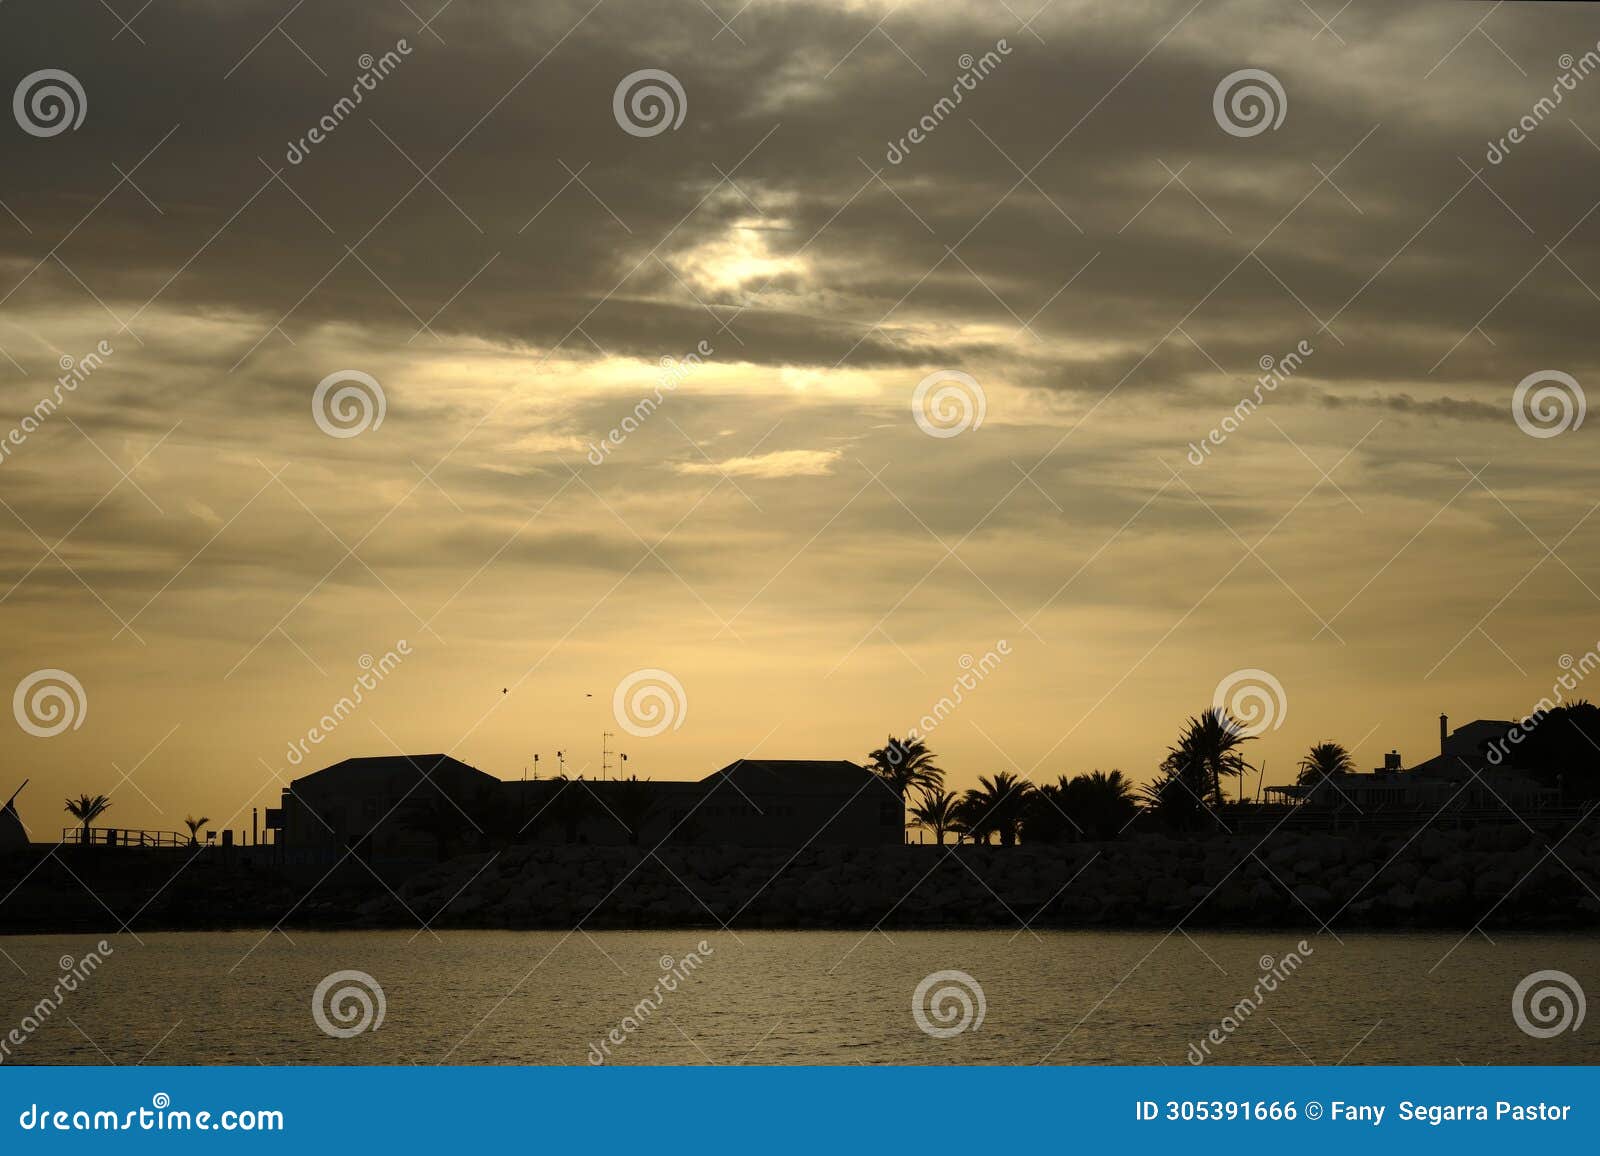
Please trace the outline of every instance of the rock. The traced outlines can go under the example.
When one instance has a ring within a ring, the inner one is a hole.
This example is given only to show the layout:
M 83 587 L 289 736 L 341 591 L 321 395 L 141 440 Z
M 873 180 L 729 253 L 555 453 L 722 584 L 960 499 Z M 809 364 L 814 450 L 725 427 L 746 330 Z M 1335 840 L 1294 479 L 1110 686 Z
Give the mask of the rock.
M 1332 893 L 1323 886 L 1306 883 L 1294 888 L 1295 897 L 1319 918 L 1325 918 L 1333 914 Z
M 1404 885 L 1397 883 L 1389 888 L 1383 895 L 1383 902 L 1392 909 L 1403 912 L 1410 912 L 1416 904 L 1411 890 Z

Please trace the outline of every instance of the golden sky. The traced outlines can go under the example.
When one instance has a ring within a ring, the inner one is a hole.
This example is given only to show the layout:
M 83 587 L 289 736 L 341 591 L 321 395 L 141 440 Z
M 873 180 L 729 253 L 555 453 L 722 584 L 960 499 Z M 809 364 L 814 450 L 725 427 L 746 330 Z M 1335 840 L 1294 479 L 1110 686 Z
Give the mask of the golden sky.
M 83 89 L 84 121 L 49 136 L 0 125 L 0 621 L 5 689 L 58 669 L 83 687 L 74 726 L 0 727 L 0 795 L 31 776 L 21 811 L 37 839 L 55 837 L 64 794 L 110 792 L 108 822 L 172 830 L 188 812 L 240 827 L 294 775 L 351 755 L 443 751 L 509 779 L 532 759 L 597 774 L 602 731 L 641 776 L 695 779 L 739 756 L 853 758 L 912 726 L 1002 639 L 1009 651 L 929 738 L 957 787 L 1001 768 L 1044 779 L 1111 766 L 1146 780 L 1179 727 L 1236 671 L 1266 671 L 1283 691 L 1254 754 L 1281 783 L 1310 742 L 1339 739 L 1368 767 L 1394 746 L 1415 762 L 1435 751 L 1437 719 L 1523 714 L 1596 639 L 1600 552 L 1591 426 L 1531 437 L 1513 413 L 1517 383 L 1543 372 L 1592 383 L 1600 302 L 1600 78 L 1576 75 L 1600 34 L 1589 6 L 1463 4 L 1229 2 L 992 4 L 457 4 L 425 28 L 404 4 L 283 4 L 155 4 L 127 32 L 97 3 L 0 7 L 0 58 L 8 90 L 43 68 L 68 72 Z M 636 670 L 667 671 L 683 691 L 662 734 L 629 734 L 613 715 L 613 692 Z M 353 436 L 313 414 L 318 383 L 346 370 L 378 382 L 384 416 Z M 646 68 L 671 74 L 682 123 L 625 130 L 613 101 L 624 78 Z M 1227 129 L 1224 79 L 1245 68 L 1271 75 L 1281 122 Z M 401 639 L 409 651 L 297 767 L 287 753 Z M 913 409 L 919 383 L 931 376 L 983 414 Z M 604 454 L 595 448 L 666 381 L 659 404 Z M 1192 449 L 1258 392 L 1262 403 L 1204 453 Z M 1271 389 L 1257 379 L 1298 347 L 1310 351 Z M 60 366 L 106 350 L 69 390 Z

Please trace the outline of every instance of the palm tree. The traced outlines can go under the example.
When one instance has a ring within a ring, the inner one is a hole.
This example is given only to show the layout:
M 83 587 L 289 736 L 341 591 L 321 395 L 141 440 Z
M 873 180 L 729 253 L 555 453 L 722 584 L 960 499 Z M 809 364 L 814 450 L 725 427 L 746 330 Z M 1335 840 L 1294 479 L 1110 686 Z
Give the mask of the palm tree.
M 1500 742 L 1498 762 L 1510 761 L 1511 765 L 1525 770 L 1545 787 L 1558 790 L 1563 806 L 1584 803 L 1600 795 L 1600 768 L 1594 755 L 1595 747 L 1600 744 L 1600 710 L 1583 698 L 1534 716 L 1539 721 L 1531 733 L 1522 728 L 1526 741 L 1517 749 Z
M 1055 783 L 1040 786 L 1032 792 L 1023 822 L 1024 842 L 1053 844 L 1079 838 L 1095 841 L 1105 841 L 1119 836 L 1138 811 L 1138 793 L 1133 783 L 1118 770 L 1107 773 L 1097 770 L 1072 777 L 1061 775 Z
M 1211 707 L 1198 717 L 1190 719 L 1176 746 L 1170 748 L 1162 769 L 1179 777 L 1205 804 L 1221 805 L 1225 800 L 1222 784 L 1223 777 L 1237 777 L 1255 768 L 1245 760 L 1239 749 L 1242 743 L 1254 739 L 1221 708 Z
M 990 833 L 998 834 L 1001 845 L 1008 846 L 1016 842 L 1033 788 L 1031 783 L 1007 771 L 999 771 L 992 778 L 980 776 L 978 788 L 968 789 L 962 800 L 962 821 L 965 832 L 976 842 L 987 843 Z
M 1119 835 L 1134 817 L 1138 809 L 1136 791 L 1133 784 L 1117 769 L 1105 774 L 1097 769 L 1088 774 L 1075 777 L 1068 783 L 1065 794 L 1067 812 L 1079 826 L 1086 838 L 1098 841 L 1109 840 Z
M 890 735 L 884 747 L 871 751 L 867 756 L 870 770 L 893 791 L 903 804 L 911 790 L 936 790 L 942 788 L 944 772 L 935 764 L 935 757 L 922 739 L 913 736 L 903 740 L 897 739 Z
M 1354 761 L 1346 748 L 1335 742 L 1327 741 L 1313 745 L 1299 763 L 1298 784 L 1313 785 L 1320 782 L 1326 777 L 1353 773 L 1355 769 Z
M 924 788 L 921 793 L 920 800 L 910 811 L 914 823 L 934 832 L 938 845 L 944 845 L 946 832 L 955 830 L 958 825 L 960 804 L 957 794 L 938 788 Z
M 1160 768 L 1161 777 L 1141 791 L 1146 808 L 1169 827 L 1182 830 L 1204 826 L 1207 816 L 1220 823 L 1213 810 L 1226 802 L 1221 780 L 1255 769 L 1238 750 L 1243 742 L 1253 739 L 1220 708 L 1213 707 L 1189 719 L 1176 745 L 1171 747 Z
M 1161 826 L 1175 832 L 1192 830 L 1202 825 L 1205 813 L 1201 802 L 1179 776 L 1164 770 L 1159 777 L 1139 789 L 1141 809 Z
M 81 828 L 80 843 L 87 845 L 90 841 L 90 823 L 111 806 L 108 796 L 102 795 L 90 796 L 81 794 L 77 800 L 67 799 L 65 803 L 65 810 L 80 822 Z
M 207 817 L 196 818 L 190 817 L 185 817 L 184 822 L 191 836 L 190 846 L 198 846 L 198 832 L 211 821 Z
M 1068 812 L 1069 777 L 1061 774 L 1056 782 L 1038 786 L 1031 794 L 1026 813 L 1023 818 L 1022 837 L 1024 842 L 1030 844 L 1053 844 L 1069 841 L 1079 830 Z

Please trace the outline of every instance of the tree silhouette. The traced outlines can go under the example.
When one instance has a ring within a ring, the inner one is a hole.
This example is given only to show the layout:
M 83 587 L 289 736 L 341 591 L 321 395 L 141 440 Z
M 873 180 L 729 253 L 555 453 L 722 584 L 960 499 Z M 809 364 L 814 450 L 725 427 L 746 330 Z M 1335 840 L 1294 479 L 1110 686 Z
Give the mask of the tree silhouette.
M 1023 822 L 1022 839 L 1028 844 L 1055 844 L 1069 841 L 1078 834 L 1077 819 L 1070 814 L 1068 795 L 1070 784 L 1068 776 L 1060 775 L 1056 782 L 1041 785 L 1032 793 Z
M 1073 778 L 1068 791 L 1069 810 L 1091 839 L 1106 840 L 1120 835 L 1138 812 L 1137 793 L 1133 783 L 1117 769 L 1105 774 L 1097 769 L 1087 775 Z
M 201 829 L 211 821 L 208 817 L 195 818 L 187 817 L 183 820 L 190 834 L 190 846 L 198 845 L 198 835 Z
M 1222 709 L 1213 707 L 1190 719 L 1177 745 L 1170 749 L 1162 768 L 1176 774 L 1207 804 L 1220 805 L 1225 801 L 1222 780 L 1229 777 L 1235 778 L 1255 768 L 1247 762 L 1240 751 L 1241 744 L 1255 737 L 1245 734 L 1242 727 L 1228 716 Z
M 943 771 L 935 764 L 935 757 L 922 739 L 914 737 L 901 740 L 890 735 L 884 747 L 871 751 L 867 757 L 870 770 L 893 790 L 903 804 L 911 790 L 937 790 L 943 786 Z
M 80 822 L 81 828 L 80 843 L 88 844 L 90 840 L 89 831 L 91 822 L 111 806 L 109 798 L 104 795 L 89 796 L 81 794 L 77 800 L 69 798 L 65 801 L 65 810 Z
M 1031 783 L 1008 771 L 999 771 L 992 777 L 979 776 L 979 787 L 970 789 L 964 794 L 961 805 L 961 819 L 963 830 L 974 842 L 987 843 L 991 834 L 998 834 L 1001 845 L 1008 846 L 1016 842 L 1033 788 Z
M 1138 795 L 1134 784 L 1117 769 L 1108 773 L 1095 770 L 1089 773 L 1072 777 L 1060 776 L 1056 782 L 1039 787 L 1032 793 L 1023 822 L 1023 839 L 1029 843 L 1057 843 L 1079 838 L 1095 841 L 1110 840 L 1120 835 L 1138 812 Z
M 1326 741 L 1313 745 L 1299 762 L 1297 782 L 1302 785 L 1315 785 L 1330 776 L 1353 773 L 1355 769 L 1354 761 L 1346 748 L 1336 742 Z
M 938 788 L 926 788 L 921 791 L 919 802 L 911 808 L 910 814 L 916 824 L 933 832 L 939 845 L 944 845 L 946 833 L 955 830 L 958 825 L 960 801 L 954 793 Z
M 1580 699 L 1535 716 L 1537 723 L 1531 729 L 1525 724 L 1518 728 L 1527 734 L 1525 740 L 1515 747 L 1506 742 L 1501 765 L 1510 765 L 1526 770 L 1547 787 L 1560 787 L 1563 804 L 1585 803 L 1600 796 L 1600 707 Z
M 1255 769 L 1240 752 L 1241 743 L 1254 739 L 1221 709 L 1213 707 L 1188 720 L 1176 746 L 1171 747 L 1160 768 L 1161 777 L 1142 791 L 1145 805 L 1163 825 L 1175 830 L 1192 830 L 1207 825 L 1208 821 L 1220 823 L 1213 809 L 1226 802 L 1221 780 Z

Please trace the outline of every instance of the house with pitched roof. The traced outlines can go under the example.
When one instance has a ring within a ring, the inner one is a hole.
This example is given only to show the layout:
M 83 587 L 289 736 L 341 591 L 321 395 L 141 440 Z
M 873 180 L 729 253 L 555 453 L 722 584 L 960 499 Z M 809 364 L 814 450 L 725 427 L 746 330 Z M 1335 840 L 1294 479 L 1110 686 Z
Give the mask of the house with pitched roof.
M 697 781 L 569 778 L 504 781 L 443 754 L 349 758 L 293 781 L 270 818 L 286 865 L 330 862 L 350 851 L 367 863 L 421 862 L 512 843 L 537 841 L 651 847 L 668 842 L 798 848 L 807 845 L 898 845 L 904 841 L 904 804 L 870 770 L 847 760 L 739 759 Z
M 1509 816 L 1556 806 L 1559 802 L 1559 791 L 1546 786 L 1511 760 L 1491 758 L 1491 749 L 1515 749 L 1505 738 L 1516 724 L 1508 720 L 1477 719 L 1451 731 L 1447 715 L 1439 715 L 1440 751 L 1428 759 L 1406 769 L 1397 750 L 1385 755 L 1384 766 L 1369 772 L 1328 776 L 1318 782 L 1268 787 L 1265 792 L 1271 799 L 1315 812 L 1379 818 L 1406 815 L 1425 816 L 1442 812 Z

